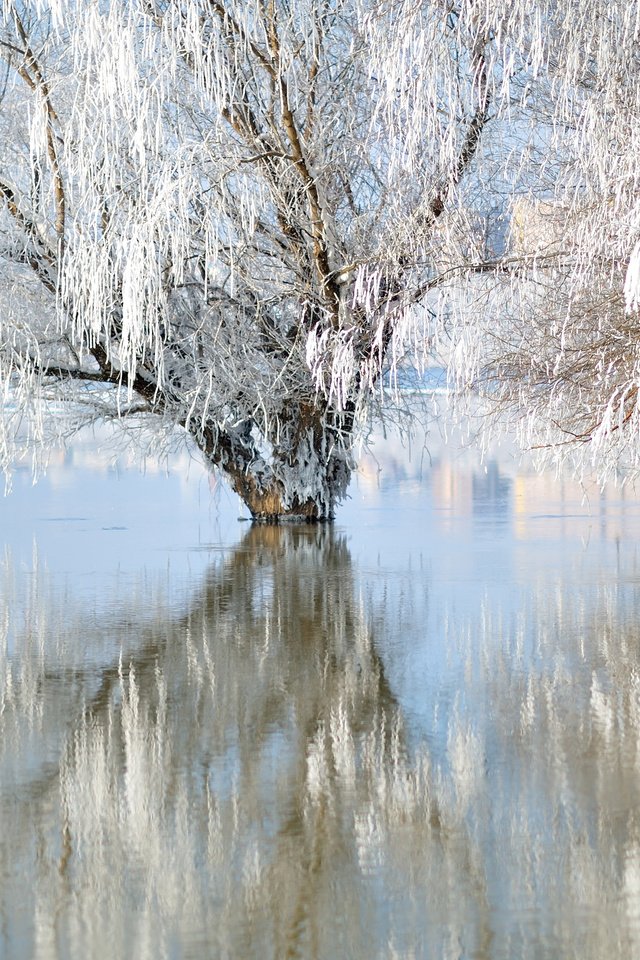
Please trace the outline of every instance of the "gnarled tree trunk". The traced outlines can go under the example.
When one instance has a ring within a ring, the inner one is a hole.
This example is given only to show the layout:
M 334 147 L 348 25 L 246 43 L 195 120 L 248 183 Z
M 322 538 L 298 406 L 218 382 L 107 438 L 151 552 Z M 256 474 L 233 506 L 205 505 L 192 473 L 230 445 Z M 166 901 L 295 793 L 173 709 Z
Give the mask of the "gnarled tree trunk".
M 294 521 L 313 523 L 333 520 L 336 505 L 345 497 L 352 470 L 351 448 L 354 420 L 353 413 L 331 410 L 319 395 L 316 402 L 299 402 L 292 399 L 281 415 L 278 425 L 277 437 L 267 436 L 262 443 L 269 448 L 269 457 L 265 456 L 253 438 L 259 425 L 248 422 L 232 434 L 210 426 L 196 438 L 211 466 L 221 470 L 233 489 L 247 506 L 254 520 L 271 523 Z

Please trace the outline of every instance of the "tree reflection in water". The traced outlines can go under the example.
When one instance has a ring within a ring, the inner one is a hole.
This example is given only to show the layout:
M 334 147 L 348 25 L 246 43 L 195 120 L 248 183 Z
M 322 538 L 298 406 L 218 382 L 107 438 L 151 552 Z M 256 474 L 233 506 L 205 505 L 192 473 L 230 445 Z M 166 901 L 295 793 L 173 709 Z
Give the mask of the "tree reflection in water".
M 509 640 L 488 659 L 491 619 L 449 627 L 451 647 L 469 645 L 469 700 L 482 689 L 483 725 L 472 722 L 473 704 L 450 711 L 444 754 L 430 756 L 426 741 L 411 749 L 405 719 L 385 676 L 368 600 L 363 600 L 344 538 L 332 529 L 257 527 L 210 571 L 200 593 L 182 616 L 167 616 L 160 595 L 140 628 L 133 617 L 84 626 L 67 597 L 56 608 L 41 576 L 25 600 L 22 627 L 6 626 L 0 699 L 2 786 L 0 794 L 0 953 L 13 957 L 402 957 L 633 956 L 637 949 L 640 888 L 639 742 L 640 710 L 638 676 L 621 667 L 634 655 L 634 638 L 620 635 L 617 606 L 606 590 L 574 635 L 564 634 L 578 611 L 560 594 L 532 600 Z M 87 666 L 86 648 L 108 649 L 109 629 L 123 653 L 107 667 Z M 590 645 L 599 649 L 597 675 L 579 691 L 575 686 Z M 533 642 L 540 670 L 522 670 L 522 647 Z M 5 624 L 9 624 L 10 568 L 4 574 Z M 390 625 L 398 614 L 391 596 L 385 617 Z M 376 633 L 385 629 L 384 618 L 376 616 Z

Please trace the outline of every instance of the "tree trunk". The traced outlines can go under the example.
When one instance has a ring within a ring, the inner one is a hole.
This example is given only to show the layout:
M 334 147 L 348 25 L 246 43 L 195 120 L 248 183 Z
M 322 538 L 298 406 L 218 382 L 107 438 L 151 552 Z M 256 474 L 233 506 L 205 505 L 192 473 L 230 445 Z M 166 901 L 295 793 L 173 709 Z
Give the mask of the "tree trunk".
M 331 513 L 324 514 L 315 500 L 309 499 L 301 503 L 296 497 L 287 505 L 281 485 L 274 479 L 270 485 L 260 488 L 251 475 L 228 471 L 226 473 L 234 490 L 241 498 L 251 512 L 253 520 L 273 524 L 284 522 L 301 522 L 312 523 L 334 519 Z
M 324 460 L 319 460 L 313 486 L 314 492 L 305 497 L 288 490 L 280 478 L 286 470 L 295 471 L 297 465 L 288 458 L 285 463 L 273 457 L 267 472 L 261 469 L 257 474 L 250 465 L 243 467 L 233 462 L 226 463 L 222 469 L 232 488 L 246 504 L 254 520 L 274 524 L 282 522 L 302 522 L 309 523 L 333 521 L 335 507 L 345 495 L 351 472 L 350 466 L 344 459 L 330 456 Z
M 345 496 L 352 470 L 351 453 L 353 418 L 307 404 L 296 403 L 280 418 L 278 442 L 269 441 L 270 455 L 266 461 L 252 439 L 252 424 L 246 423 L 234 433 L 223 433 L 212 427 L 196 438 L 209 462 L 222 471 L 231 486 L 248 508 L 254 520 L 266 523 L 295 522 L 313 523 L 333 521 L 335 508 Z

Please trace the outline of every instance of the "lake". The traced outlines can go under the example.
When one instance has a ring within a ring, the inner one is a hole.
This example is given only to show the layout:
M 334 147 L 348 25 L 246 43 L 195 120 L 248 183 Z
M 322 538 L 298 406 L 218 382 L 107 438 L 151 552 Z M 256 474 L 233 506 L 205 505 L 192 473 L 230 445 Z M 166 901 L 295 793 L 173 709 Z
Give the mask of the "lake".
M 640 954 L 640 499 L 629 486 L 582 486 L 569 478 L 537 473 L 500 447 L 486 458 L 435 437 L 409 452 L 390 437 L 364 459 L 334 526 L 252 527 L 237 499 L 184 453 L 163 465 L 110 459 L 104 439 L 83 436 L 33 487 L 28 467 L 15 471 L 12 494 L 0 500 L 0 956 L 9 960 L 63 958 L 328 958 L 435 958 L 635 958 Z

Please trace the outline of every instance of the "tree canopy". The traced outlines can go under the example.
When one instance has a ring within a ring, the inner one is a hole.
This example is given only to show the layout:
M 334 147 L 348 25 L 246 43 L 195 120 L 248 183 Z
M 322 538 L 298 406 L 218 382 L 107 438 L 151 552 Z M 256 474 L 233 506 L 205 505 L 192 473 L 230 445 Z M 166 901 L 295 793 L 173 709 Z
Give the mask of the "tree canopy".
M 406 362 L 422 366 L 435 352 L 444 357 L 457 393 L 483 394 L 492 410 L 513 412 L 524 441 L 557 456 L 588 449 L 603 474 L 621 461 L 640 467 L 637 324 L 640 295 L 640 208 L 636 157 L 640 108 L 640 5 L 619 0 L 459 0 L 98 0 L 78 5 L 74 0 L 2 1 L 0 27 L 0 327 L 0 462 L 7 469 L 21 444 L 36 446 L 99 418 L 156 424 L 159 432 L 183 431 L 259 517 L 328 518 L 347 490 L 354 444 L 372 418 L 394 409 L 396 373 Z

